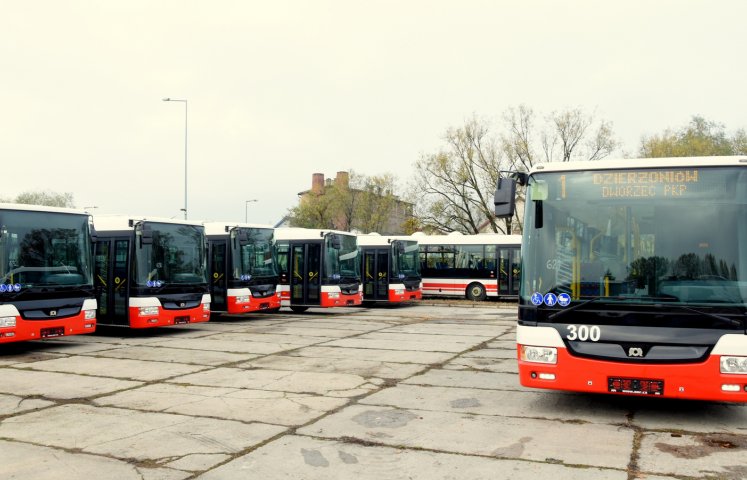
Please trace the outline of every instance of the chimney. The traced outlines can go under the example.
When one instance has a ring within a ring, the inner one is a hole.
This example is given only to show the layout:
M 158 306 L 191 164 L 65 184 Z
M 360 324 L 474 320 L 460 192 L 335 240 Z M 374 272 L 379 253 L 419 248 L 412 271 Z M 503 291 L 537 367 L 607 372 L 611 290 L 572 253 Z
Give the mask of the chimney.
M 335 183 L 339 186 L 346 188 L 349 186 L 349 173 L 345 171 L 339 171 L 336 175 Z
M 324 190 L 324 173 L 312 173 L 312 186 L 311 191 L 314 193 L 321 194 Z

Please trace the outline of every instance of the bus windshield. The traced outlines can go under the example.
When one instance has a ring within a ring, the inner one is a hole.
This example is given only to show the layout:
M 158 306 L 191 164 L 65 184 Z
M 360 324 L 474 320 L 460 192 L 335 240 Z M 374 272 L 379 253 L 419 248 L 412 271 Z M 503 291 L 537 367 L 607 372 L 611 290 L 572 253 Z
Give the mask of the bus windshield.
M 246 281 L 259 277 L 270 277 L 278 275 L 272 247 L 274 230 L 270 228 L 241 228 L 232 230 L 231 237 L 233 252 L 233 262 L 232 271 L 233 279 Z
M 0 283 L 4 291 L 9 288 L 16 292 L 32 287 L 83 286 L 92 287 L 92 278 L 89 271 L 91 263 L 91 248 L 88 215 L 18 210 L 0 210 Z
M 136 241 L 134 269 L 134 279 L 137 284 L 146 286 L 157 286 L 173 284 L 194 284 L 207 282 L 204 229 L 193 225 L 184 225 L 148 222 L 147 226 L 152 230 L 152 243 L 147 244 Z M 136 231 L 139 239 L 142 235 L 142 228 Z
M 393 273 L 396 278 L 420 278 L 419 246 L 417 241 L 394 240 L 393 244 L 395 253 L 394 257 Z
M 358 281 L 360 277 L 360 269 L 358 253 L 357 240 L 355 236 L 338 234 L 328 234 L 325 238 L 325 268 L 328 278 L 333 281 L 348 282 Z M 333 235 L 336 235 L 340 241 L 340 249 L 334 248 L 332 244 Z
M 703 305 L 713 307 L 743 306 L 747 293 L 747 169 L 720 167 L 690 167 L 686 168 L 549 172 L 533 174 L 528 185 L 522 256 L 525 269 L 521 289 L 522 304 L 541 305 L 549 292 L 560 298 L 559 307 L 568 302 L 593 300 L 594 304 L 611 302 Z

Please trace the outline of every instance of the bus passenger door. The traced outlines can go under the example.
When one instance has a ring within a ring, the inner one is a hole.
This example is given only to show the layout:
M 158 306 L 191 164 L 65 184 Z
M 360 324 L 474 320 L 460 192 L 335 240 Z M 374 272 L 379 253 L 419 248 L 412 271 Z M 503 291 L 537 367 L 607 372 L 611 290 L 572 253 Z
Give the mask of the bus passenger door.
M 321 305 L 321 244 L 291 244 L 290 273 L 291 305 Z
M 499 259 L 498 292 L 499 296 L 517 296 L 520 284 L 520 268 L 519 249 L 515 248 L 501 248 Z
M 210 242 L 210 287 L 212 298 L 211 309 L 217 311 L 227 311 L 227 290 L 226 245 L 225 240 L 220 239 Z
M 366 249 L 364 253 L 363 284 L 364 300 L 388 300 L 389 268 L 389 258 L 387 249 Z
M 100 238 L 96 241 L 94 264 L 95 275 L 94 284 L 98 303 L 97 322 L 103 325 L 129 325 L 128 314 L 128 295 L 129 289 L 128 280 L 129 240 L 123 239 Z

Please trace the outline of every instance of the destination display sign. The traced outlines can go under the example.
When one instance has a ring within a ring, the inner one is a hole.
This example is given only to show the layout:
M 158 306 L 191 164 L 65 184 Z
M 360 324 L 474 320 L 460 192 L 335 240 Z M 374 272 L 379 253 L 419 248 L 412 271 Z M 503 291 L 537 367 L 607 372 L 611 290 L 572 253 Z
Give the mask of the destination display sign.
M 720 191 L 722 195 L 729 172 L 721 169 L 718 174 L 714 169 L 690 168 L 681 169 L 647 169 L 604 171 L 581 171 L 556 174 L 554 181 L 550 177 L 543 177 L 547 182 L 545 190 L 552 197 L 562 199 L 570 198 L 609 199 L 632 199 L 645 200 L 651 198 L 669 198 L 673 199 L 700 196 L 707 192 L 712 195 Z M 714 189 L 715 183 L 721 186 Z
M 689 185 L 698 183 L 700 178 L 698 169 L 686 170 L 658 171 L 652 170 L 646 171 L 604 172 L 592 174 L 593 184 L 600 186 L 601 198 L 607 198 L 655 197 L 659 196 L 680 197 L 687 194 Z

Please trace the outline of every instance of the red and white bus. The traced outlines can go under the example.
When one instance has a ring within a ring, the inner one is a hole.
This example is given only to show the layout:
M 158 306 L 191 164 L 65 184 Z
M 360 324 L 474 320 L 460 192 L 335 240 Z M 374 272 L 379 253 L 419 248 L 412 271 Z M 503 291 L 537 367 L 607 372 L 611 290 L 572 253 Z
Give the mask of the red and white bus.
M 277 228 L 275 232 L 275 241 L 280 278 L 279 287 L 282 305 L 290 307 L 294 312 L 302 312 L 311 307 L 332 307 L 360 305 L 362 301 L 359 254 L 356 235 L 342 231 L 296 228 Z
M 210 300 L 206 269 L 207 244 L 203 225 L 185 220 L 178 220 L 121 216 L 94 216 L 94 226 L 97 236 L 94 247 L 94 259 L 95 285 L 99 309 L 98 316 L 99 324 L 137 328 L 146 328 L 208 321 L 210 317 Z
M 527 186 L 522 252 L 522 272 L 517 331 L 517 351 L 520 381 L 523 386 L 587 392 L 741 402 L 747 401 L 747 339 L 745 322 L 747 309 L 747 157 L 713 157 L 703 158 L 634 159 L 538 165 L 527 174 L 516 174 L 519 183 Z M 510 215 L 516 180 L 502 179 L 496 192 L 496 215 Z
M 70 209 L 12 204 L 0 204 L 0 343 L 5 343 L 95 332 L 96 325 L 96 302 L 93 287 L 93 277 L 91 255 L 90 216 L 84 212 Z
M 428 235 L 418 232 L 411 237 L 419 243 L 423 295 L 464 297 L 476 301 L 484 300 L 488 297 L 517 298 L 521 274 L 520 265 L 520 257 L 521 235 L 482 234 L 466 235 L 456 232 L 446 235 Z
M 230 223 L 209 222 L 204 224 L 209 246 L 208 261 L 208 271 L 210 280 L 211 304 L 211 312 L 246 313 L 263 310 L 276 310 L 280 308 L 280 294 L 276 291 L 279 277 L 276 266 L 274 250 L 274 228 L 266 226 Z
M 363 298 L 363 302 L 382 302 L 397 303 L 422 299 L 421 280 L 419 261 L 419 251 L 418 242 L 409 237 L 399 236 L 383 236 L 376 234 L 358 235 L 358 243 L 361 253 L 361 267 Z

